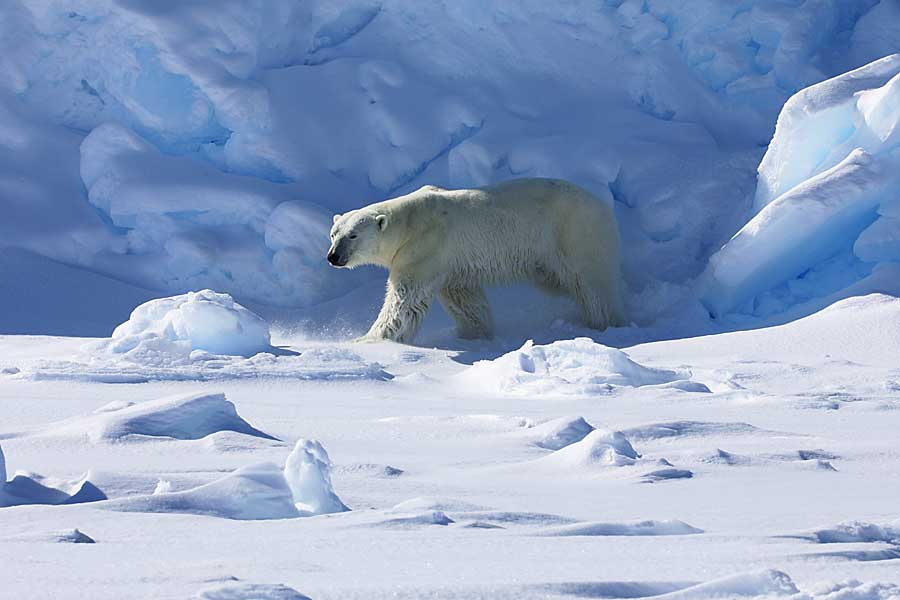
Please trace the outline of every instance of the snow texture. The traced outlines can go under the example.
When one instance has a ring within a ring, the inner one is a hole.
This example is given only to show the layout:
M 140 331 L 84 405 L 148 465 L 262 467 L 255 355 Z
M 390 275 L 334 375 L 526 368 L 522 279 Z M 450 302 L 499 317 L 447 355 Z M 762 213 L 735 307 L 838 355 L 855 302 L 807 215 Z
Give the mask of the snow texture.
M 261 584 L 237 583 L 211 587 L 200 591 L 193 598 L 197 600 L 310 600 L 310 598 L 289 587 L 282 584 Z
M 476 362 L 462 377 L 470 386 L 489 386 L 504 392 L 514 394 L 602 394 L 623 386 L 636 387 L 667 384 L 689 378 L 691 374 L 645 367 L 633 361 L 622 351 L 599 344 L 588 338 L 578 338 L 573 340 L 562 340 L 546 345 L 536 345 L 531 341 L 526 342 L 521 348 L 493 360 Z

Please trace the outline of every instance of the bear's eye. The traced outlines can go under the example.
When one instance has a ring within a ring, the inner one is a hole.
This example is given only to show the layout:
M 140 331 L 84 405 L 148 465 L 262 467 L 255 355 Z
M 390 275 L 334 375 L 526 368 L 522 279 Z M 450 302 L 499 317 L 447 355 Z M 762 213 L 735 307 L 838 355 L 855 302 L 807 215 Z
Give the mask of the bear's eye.
M 358 238 L 357 234 L 352 234 L 348 236 L 351 240 L 356 239 Z

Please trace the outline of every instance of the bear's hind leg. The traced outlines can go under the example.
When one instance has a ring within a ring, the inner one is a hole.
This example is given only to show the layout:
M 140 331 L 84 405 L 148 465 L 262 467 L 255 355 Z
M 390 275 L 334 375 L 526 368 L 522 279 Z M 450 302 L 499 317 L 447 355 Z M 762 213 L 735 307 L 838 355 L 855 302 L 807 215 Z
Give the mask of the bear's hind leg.
M 402 343 L 408 343 L 413 339 L 433 299 L 433 288 L 389 277 L 384 303 L 377 318 L 366 335 L 357 341 L 391 340 Z
M 493 338 L 493 324 L 489 304 L 481 286 L 454 285 L 450 284 L 442 288 L 439 293 L 439 297 L 442 304 L 456 323 L 458 336 L 464 339 Z
M 625 324 L 624 312 L 619 294 L 618 285 L 614 278 L 594 273 L 574 274 L 572 278 L 571 293 L 580 307 L 583 319 L 588 326 L 595 329 L 604 330 L 608 327 L 617 327 Z

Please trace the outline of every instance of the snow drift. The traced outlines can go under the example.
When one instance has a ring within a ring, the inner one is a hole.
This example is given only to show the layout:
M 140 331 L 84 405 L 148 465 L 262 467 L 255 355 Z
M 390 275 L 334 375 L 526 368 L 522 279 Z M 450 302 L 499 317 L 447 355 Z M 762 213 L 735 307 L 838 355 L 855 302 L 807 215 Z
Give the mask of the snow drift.
M 106 499 L 106 495 L 90 481 L 91 473 L 89 472 L 74 480 L 65 480 L 57 478 L 47 477 L 34 473 L 18 470 L 8 482 L 4 455 L 0 448 L 0 507 L 39 504 L 61 505 L 100 501 Z
M 196 440 L 221 431 L 231 431 L 252 436 L 269 439 L 276 439 L 253 427 L 239 416 L 233 403 L 226 399 L 223 393 L 196 392 L 188 394 L 179 394 L 123 407 L 106 407 L 97 414 L 75 419 L 49 428 L 47 432 L 54 435 L 87 435 L 93 442 L 112 442 L 125 440 L 132 436 L 160 437 L 184 440 Z

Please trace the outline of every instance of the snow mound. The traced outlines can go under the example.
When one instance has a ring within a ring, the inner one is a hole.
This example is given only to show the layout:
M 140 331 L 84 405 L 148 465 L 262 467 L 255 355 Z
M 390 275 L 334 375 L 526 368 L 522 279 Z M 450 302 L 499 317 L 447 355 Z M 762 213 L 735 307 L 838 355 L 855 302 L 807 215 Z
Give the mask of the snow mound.
M 281 584 L 265 584 L 237 583 L 211 587 L 200 591 L 192 597 L 197 600 L 311 600 L 308 596 L 301 594 L 297 590 Z
M 790 98 L 780 113 L 773 138 L 759 167 L 759 179 L 754 206 L 755 216 L 712 257 L 704 275 L 702 300 L 712 314 L 719 316 L 732 312 L 777 312 L 811 296 L 834 294 L 872 271 L 874 265 L 900 260 L 900 198 L 895 191 L 900 180 L 900 54 L 894 54 L 855 70 L 804 89 Z M 808 278 L 810 289 L 799 283 L 779 291 L 777 286 L 799 278 Z M 824 263 L 843 252 L 847 259 Z M 766 302 L 758 297 L 772 291 Z
M 564 447 L 580 441 L 594 430 L 593 426 L 588 423 L 583 417 L 561 417 L 528 429 L 520 434 L 532 441 L 533 445 L 550 450 L 558 450 Z
M 579 523 L 543 529 L 535 534 L 544 536 L 650 536 L 700 534 L 704 531 L 678 520 L 647 520 L 630 523 L 614 523 L 592 522 Z
M 440 510 L 428 510 L 423 512 L 404 514 L 383 519 L 371 523 L 370 526 L 392 529 L 398 529 L 417 528 L 421 526 L 446 526 L 456 522 Z
M 262 520 L 292 518 L 301 516 L 294 504 L 292 493 L 280 467 L 270 462 L 241 468 L 220 479 L 192 489 L 179 492 L 167 492 L 118 499 L 102 504 L 104 508 L 124 512 L 179 513 L 204 515 L 237 520 Z
M 275 438 L 253 427 L 239 416 L 233 403 L 226 399 L 223 393 L 196 392 L 188 394 L 179 394 L 116 409 L 106 406 L 102 412 L 70 421 L 49 429 L 50 433 L 66 435 L 87 435 L 93 442 L 115 442 L 134 436 L 162 437 L 183 440 L 197 440 L 218 432 L 230 431 L 271 440 Z
M 900 544 L 900 520 L 891 525 L 879 525 L 871 523 L 858 521 L 842 523 L 830 528 L 813 531 L 808 537 L 819 543 L 825 544 L 838 543 L 856 543 L 883 542 Z
M 616 467 L 634 465 L 640 457 L 628 440 L 621 432 L 616 432 L 604 429 L 594 429 L 580 441 L 564 447 L 546 456 L 535 460 L 531 464 L 539 464 L 564 471 L 600 467 Z
M 71 543 L 76 544 L 93 544 L 97 542 L 86 534 L 76 528 L 66 530 L 15 535 L 7 537 L 8 540 L 32 542 Z
M 212 354 L 248 357 L 271 350 L 269 327 L 266 321 L 234 301 L 230 295 L 207 290 L 151 300 L 134 309 L 129 319 L 115 329 L 110 340 L 103 342 L 98 348 L 110 353 L 123 355 L 124 359 L 138 363 L 174 363 L 187 361 L 193 351 L 204 351 Z
M 318 441 L 299 439 L 284 466 L 284 477 L 287 482 L 298 510 L 304 515 L 315 515 L 349 511 L 334 491 L 331 480 L 331 461 L 324 447 Z
M 578 338 L 571 340 L 564 340 L 545 345 L 536 345 L 531 341 L 526 342 L 520 349 L 506 354 L 494 360 L 478 361 L 463 373 L 462 377 L 472 385 L 514 394 L 598 394 L 607 393 L 619 386 L 637 387 L 664 384 L 689 377 L 689 374 L 645 367 L 633 361 L 622 351 L 599 344 L 588 338 Z

